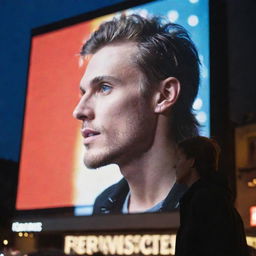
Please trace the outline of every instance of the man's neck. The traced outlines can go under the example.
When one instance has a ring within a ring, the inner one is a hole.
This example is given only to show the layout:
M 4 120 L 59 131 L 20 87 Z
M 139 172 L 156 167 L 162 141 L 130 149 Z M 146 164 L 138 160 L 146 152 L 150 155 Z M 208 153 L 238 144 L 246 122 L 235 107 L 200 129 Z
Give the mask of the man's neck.
M 129 212 L 138 212 L 145 211 L 154 206 L 161 201 L 165 199 L 174 184 L 176 179 L 175 174 L 174 168 L 175 154 L 175 144 L 168 143 L 164 142 L 160 147 L 153 147 L 147 152 L 142 156 L 129 162 L 126 166 L 122 166 L 121 170 L 129 185 L 130 191 Z

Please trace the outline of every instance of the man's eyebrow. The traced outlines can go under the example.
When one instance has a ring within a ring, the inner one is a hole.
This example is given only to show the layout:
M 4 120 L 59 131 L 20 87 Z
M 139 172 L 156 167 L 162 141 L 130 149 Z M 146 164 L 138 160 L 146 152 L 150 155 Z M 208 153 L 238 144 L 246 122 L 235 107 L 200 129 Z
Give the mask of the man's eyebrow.
M 115 77 L 111 76 L 98 76 L 96 77 L 95 77 L 91 80 L 89 84 L 91 84 L 88 86 L 93 86 L 99 84 L 103 82 L 118 83 L 120 84 L 121 82 L 121 80 Z M 86 91 L 83 87 L 81 83 L 79 87 L 81 92 L 84 93 Z
M 106 82 L 121 83 L 121 80 L 115 77 L 111 76 L 96 76 L 98 77 L 94 77 L 90 82 L 91 86 L 92 85 L 98 84 L 105 81 Z

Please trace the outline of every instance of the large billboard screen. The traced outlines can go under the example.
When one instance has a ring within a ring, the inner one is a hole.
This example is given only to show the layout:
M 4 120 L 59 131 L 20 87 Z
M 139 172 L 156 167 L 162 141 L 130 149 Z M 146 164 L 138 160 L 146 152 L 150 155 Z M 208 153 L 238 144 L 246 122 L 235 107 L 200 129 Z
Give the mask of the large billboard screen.
M 144 16 L 156 15 L 165 17 L 170 21 L 184 26 L 188 31 L 198 50 L 201 63 L 201 70 L 200 89 L 193 106 L 196 117 L 201 125 L 200 135 L 210 136 L 210 128 L 209 61 L 209 27 L 208 0 L 163 0 L 154 1 L 119 12 L 98 17 L 54 30 L 32 36 L 25 111 L 19 175 L 18 189 L 16 205 L 17 210 L 34 210 L 64 207 L 74 207 L 74 215 L 91 215 L 95 198 L 108 187 L 123 178 L 117 165 L 109 165 L 92 170 L 85 167 L 83 162 L 84 148 L 81 133 L 81 123 L 73 118 L 72 113 L 79 99 L 79 85 L 87 64 L 81 65 L 79 54 L 82 45 L 103 21 L 109 20 L 123 13 L 130 14 L 134 13 Z

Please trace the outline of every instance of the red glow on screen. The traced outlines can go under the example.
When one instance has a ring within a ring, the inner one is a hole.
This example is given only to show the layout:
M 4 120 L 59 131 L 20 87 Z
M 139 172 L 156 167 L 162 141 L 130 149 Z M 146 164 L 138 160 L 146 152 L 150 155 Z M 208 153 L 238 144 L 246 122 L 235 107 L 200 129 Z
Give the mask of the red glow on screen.
M 78 100 L 79 84 L 84 68 L 79 68 L 79 58 L 78 53 L 85 38 L 90 32 L 90 28 L 88 23 L 84 23 L 41 35 L 32 37 L 32 45 L 29 74 L 23 136 L 21 157 L 18 190 L 16 208 L 20 210 L 57 207 L 67 207 L 74 206 L 73 184 L 74 168 L 74 152 L 80 124 L 72 117 L 73 110 Z
M 256 206 L 252 206 L 254 207 L 250 207 L 250 226 L 256 226 Z

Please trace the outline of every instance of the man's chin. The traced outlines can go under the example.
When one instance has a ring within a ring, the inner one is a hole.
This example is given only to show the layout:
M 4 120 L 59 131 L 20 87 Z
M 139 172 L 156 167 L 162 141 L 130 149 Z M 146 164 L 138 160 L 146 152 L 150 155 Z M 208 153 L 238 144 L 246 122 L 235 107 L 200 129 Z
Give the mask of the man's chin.
M 95 169 L 103 166 L 97 162 L 85 160 L 84 161 L 85 166 L 89 169 Z
M 85 159 L 84 157 L 84 163 L 86 167 L 90 169 L 94 169 L 102 167 L 106 165 L 111 164 L 111 162 L 109 162 L 109 161 L 105 159 L 93 158 L 94 159 L 90 158 L 86 157 Z

